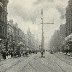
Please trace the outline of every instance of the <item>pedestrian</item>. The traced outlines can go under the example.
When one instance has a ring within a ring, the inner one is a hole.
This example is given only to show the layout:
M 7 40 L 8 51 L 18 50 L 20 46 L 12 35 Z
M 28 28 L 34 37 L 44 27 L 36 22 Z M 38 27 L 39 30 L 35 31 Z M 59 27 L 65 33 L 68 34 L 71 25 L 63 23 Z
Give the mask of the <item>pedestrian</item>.
M 10 53 L 12 59 L 13 56 L 13 51 L 11 49 Z
M 58 50 L 59 52 L 60 54 L 60 49 Z
M 41 51 L 41 57 L 43 57 L 43 51 Z
M 8 59 L 8 55 L 9 55 L 8 51 L 6 51 L 6 59 Z
M 6 59 L 6 52 L 7 51 L 3 50 L 1 52 L 3 59 Z
M 43 56 L 45 52 L 45 50 L 44 49 L 41 49 L 41 57 L 45 57 Z

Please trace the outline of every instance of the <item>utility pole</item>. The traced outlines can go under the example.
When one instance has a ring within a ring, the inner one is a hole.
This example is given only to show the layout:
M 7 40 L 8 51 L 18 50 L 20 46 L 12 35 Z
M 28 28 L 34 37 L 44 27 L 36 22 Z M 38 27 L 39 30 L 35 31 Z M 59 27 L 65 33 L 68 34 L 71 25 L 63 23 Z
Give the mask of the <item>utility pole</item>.
M 43 8 L 41 11 L 41 16 L 42 24 L 41 22 L 42 26 L 42 36 L 41 45 L 41 49 L 43 52 L 44 48 L 44 29 L 43 28 L 44 24 L 55 24 L 53 23 L 44 23 L 43 11 Z M 43 58 L 43 53 L 42 56 Z
M 41 12 L 42 18 L 41 16 L 42 24 L 41 22 L 42 26 L 42 36 L 41 45 L 41 49 L 45 48 L 44 47 L 44 36 L 43 25 L 44 21 L 43 23 L 43 10 L 41 10 Z

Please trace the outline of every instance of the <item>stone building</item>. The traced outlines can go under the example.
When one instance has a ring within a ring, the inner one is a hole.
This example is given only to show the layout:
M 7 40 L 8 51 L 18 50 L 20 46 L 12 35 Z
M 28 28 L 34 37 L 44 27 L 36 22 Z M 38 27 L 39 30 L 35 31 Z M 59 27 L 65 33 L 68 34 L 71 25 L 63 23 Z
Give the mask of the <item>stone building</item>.
M 8 47 L 10 47 L 11 46 L 14 39 L 14 29 L 13 20 L 9 20 L 7 26 L 7 35 L 8 43 Z
M 24 40 L 25 36 L 25 35 L 23 31 L 19 28 L 18 29 L 18 38 L 19 42 L 24 42 L 25 38 Z
M 66 33 L 66 24 L 62 24 L 61 26 L 60 24 L 60 36 L 63 42 L 64 38 L 65 40 L 66 35 L 65 31 Z
M 7 8 L 8 0 L 0 0 L 0 39 L 6 39 L 7 29 L 7 16 L 8 12 L 7 14 Z
M 24 33 L 18 26 L 18 24 L 13 22 L 13 20 L 9 20 L 7 26 L 7 34 L 8 44 L 8 48 L 12 48 L 14 44 L 15 46 L 15 47 L 19 44 L 23 42 L 24 43 L 25 38 L 25 34 Z
M 18 42 L 18 24 L 16 22 L 14 25 L 14 40 L 17 44 Z
M 10 42 L 14 40 L 14 29 L 13 20 L 9 20 L 11 21 L 8 21 L 7 28 L 7 38 L 9 39 L 9 43 Z
M 66 36 L 70 35 L 72 32 L 72 0 L 69 0 L 68 3 L 68 5 L 66 9 Z
M 7 8 L 8 0 L 0 0 L 0 52 L 1 50 L 1 49 L 7 47 L 5 46 L 4 46 L 6 41 L 7 35 L 7 16 L 8 12 L 7 14 Z

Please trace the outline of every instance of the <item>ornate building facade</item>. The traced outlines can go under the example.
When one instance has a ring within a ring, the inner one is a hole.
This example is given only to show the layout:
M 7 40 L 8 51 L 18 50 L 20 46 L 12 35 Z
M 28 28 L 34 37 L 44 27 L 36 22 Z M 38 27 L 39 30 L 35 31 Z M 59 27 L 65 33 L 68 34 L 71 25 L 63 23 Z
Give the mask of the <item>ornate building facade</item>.
M 7 16 L 8 12 L 7 14 L 7 8 L 8 0 L 0 0 L 0 39 L 6 39 L 7 35 Z
M 8 47 L 11 45 L 14 39 L 14 29 L 13 20 L 9 20 L 7 24 L 7 35 L 8 43 Z
M 7 35 L 8 45 L 8 49 L 12 49 L 13 45 L 15 45 L 15 48 L 18 44 L 22 43 L 25 43 L 25 37 L 24 33 L 18 26 L 18 24 L 13 22 L 13 20 L 9 20 L 7 24 Z

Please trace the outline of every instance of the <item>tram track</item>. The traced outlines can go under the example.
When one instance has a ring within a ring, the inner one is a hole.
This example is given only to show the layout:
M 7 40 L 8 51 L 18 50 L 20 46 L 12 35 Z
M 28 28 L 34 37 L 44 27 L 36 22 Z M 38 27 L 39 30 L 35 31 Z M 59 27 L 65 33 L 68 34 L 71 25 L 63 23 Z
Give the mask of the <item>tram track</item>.
M 22 60 L 20 60 L 11 66 L 6 69 L 3 72 L 8 72 L 11 71 L 13 68 L 15 69 L 16 68 L 19 69 L 19 71 L 18 70 L 16 72 L 21 72 L 22 68 L 24 69 L 28 65 L 28 62 L 34 58 L 34 56 L 31 57 L 31 56 L 24 60 L 24 58 Z M 19 67 L 21 65 L 20 70 Z M 24 65 L 23 65 L 24 64 Z M 15 71 L 14 72 L 15 72 Z
M 10 69 L 14 66 L 18 64 L 22 61 L 24 60 L 21 59 L 15 62 L 15 63 L 8 67 L 3 70 L 3 72 L 5 72 Z
M 69 62 L 69 60 L 66 60 L 66 61 L 55 55 L 53 56 L 55 56 L 59 59 L 67 64 L 72 66 L 72 63 Z
M 66 63 L 68 65 L 68 63 L 67 63 L 53 55 L 50 55 L 51 54 L 47 55 L 47 57 L 44 58 L 40 58 L 39 56 L 36 55 L 36 56 L 33 56 L 28 58 L 24 61 L 24 59 L 21 58 L 21 59 L 19 59 L 18 61 L 13 64 L 14 64 L 6 68 L 7 68 L 0 72 L 8 72 L 17 67 L 17 69 L 19 68 L 19 67 L 16 66 L 19 66 L 22 65 L 22 67 L 20 67 L 19 71 L 17 70 L 17 72 L 24 72 L 25 71 L 26 72 L 25 70 L 28 69 L 27 67 L 29 67 L 29 70 L 31 68 L 33 70 L 33 72 L 68 72 L 68 71 L 66 71 L 66 69 L 65 69 L 66 68 L 61 65 L 62 63 L 61 62 L 63 62 L 65 64 Z M 44 68 L 44 70 L 42 68 Z M 25 64 L 23 65 L 23 64 Z M 60 62 L 60 63 L 59 63 Z M 61 64 L 60 64 L 61 63 Z M 40 70 L 39 70 L 40 69 Z M 28 72 L 29 72 L 29 71 Z
M 14 61 L 12 60 L 18 60 L 18 58 L 14 58 L 7 60 L 3 60 L 0 65 L 1 66 L 7 64 L 9 61 L 10 63 Z M 5 62 L 5 63 L 4 64 L 4 62 Z
M 52 59 L 49 60 L 49 58 L 46 58 L 46 59 L 56 64 L 62 71 L 63 72 L 67 72 L 58 64 L 56 58 L 59 60 L 60 61 L 64 62 L 66 64 L 71 66 L 71 64 L 69 64 L 63 60 L 62 60 L 58 57 L 54 55 L 53 57 L 55 56 L 56 57 L 54 60 L 54 57 L 52 61 Z
M 38 58 L 40 59 L 37 64 L 36 66 L 35 62 L 36 64 L 35 60 L 33 64 L 33 62 L 28 62 L 28 64 L 24 67 L 28 67 L 26 66 L 30 65 L 32 69 L 36 72 L 44 72 L 42 71 L 43 70 L 38 71 L 40 70 L 36 68 L 39 66 L 37 66 L 39 62 L 40 66 L 45 67 L 46 70 L 48 67 L 48 71 L 47 71 L 43 71 L 46 72 L 50 71 L 48 72 L 60 72 L 58 71 L 55 69 L 54 69 L 50 66 L 39 61 L 42 59 L 42 58 Z M 57 62 L 50 60 L 46 58 L 43 58 L 44 59 L 48 61 L 48 60 L 52 63 L 58 67 L 61 72 L 66 72 Z M 35 58 L 37 62 L 38 57 L 37 60 L 36 58 Z
M 45 72 L 48 72 L 49 71 L 49 72 L 59 72 L 51 68 L 51 67 L 49 67 L 50 66 L 40 63 L 40 66 L 46 67 L 45 68 L 47 69 L 48 68 L 48 71 L 45 71 Z M 28 62 L 28 64 L 26 65 L 26 68 L 29 64 L 33 70 L 35 70 L 35 72 L 40 72 L 40 71 L 38 71 L 38 69 L 36 68 L 36 66 L 34 66 L 31 62 Z M 62 72 L 66 72 L 57 64 L 62 71 Z M 37 59 L 36 59 L 37 60 Z M 42 72 L 42 71 L 41 72 Z
M 61 72 L 67 72 L 64 70 L 63 69 L 59 64 L 50 60 L 51 62 L 52 63 L 53 62 L 53 64 L 57 65 L 61 70 Z M 47 64 L 48 65 L 44 64 L 43 63 L 44 66 L 49 68 L 51 71 L 52 72 L 59 72 L 57 71 L 52 68 L 52 67 Z M 49 59 L 46 58 L 46 60 L 49 60 Z
M 69 72 L 69 70 L 67 71 L 68 70 L 64 68 L 66 67 L 63 67 L 62 63 L 60 64 L 59 62 L 63 62 L 64 64 L 69 65 L 71 65 L 65 62 L 65 61 L 60 59 L 53 55 L 54 56 L 50 55 L 47 57 L 43 58 L 35 58 L 37 57 L 33 58 L 37 61 L 32 62 L 34 61 L 28 62 L 28 66 L 29 64 L 30 66 L 34 71 L 35 69 L 35 72 L 47 72 L 50 71 L 49 72 Z M 43 69 L 46 69 L 45 71 L 41 68 L 46 67 Z M 46 60 L 46 63 L 41 63 L 44 61 L 45 62 Z M 40 71 L 39 70 L 39 68 L 38 67 L 40 66 Z M 47 71 L 47 69 L 48 67 L 48 71 Z M 40 60 L 42 59 L 43 61 Z M 48 65 L 48 63 L 49 63 L 49 64 Z M 50 66 L 50 64 L 51 64 L 51 65 Z M 42 69 L 42 70 L 41 71 L 41 69 Z M 70 71 L 71 72 L 71 69 Z M 38 65 L 39 65 L 39 66 L 38 66 Z

